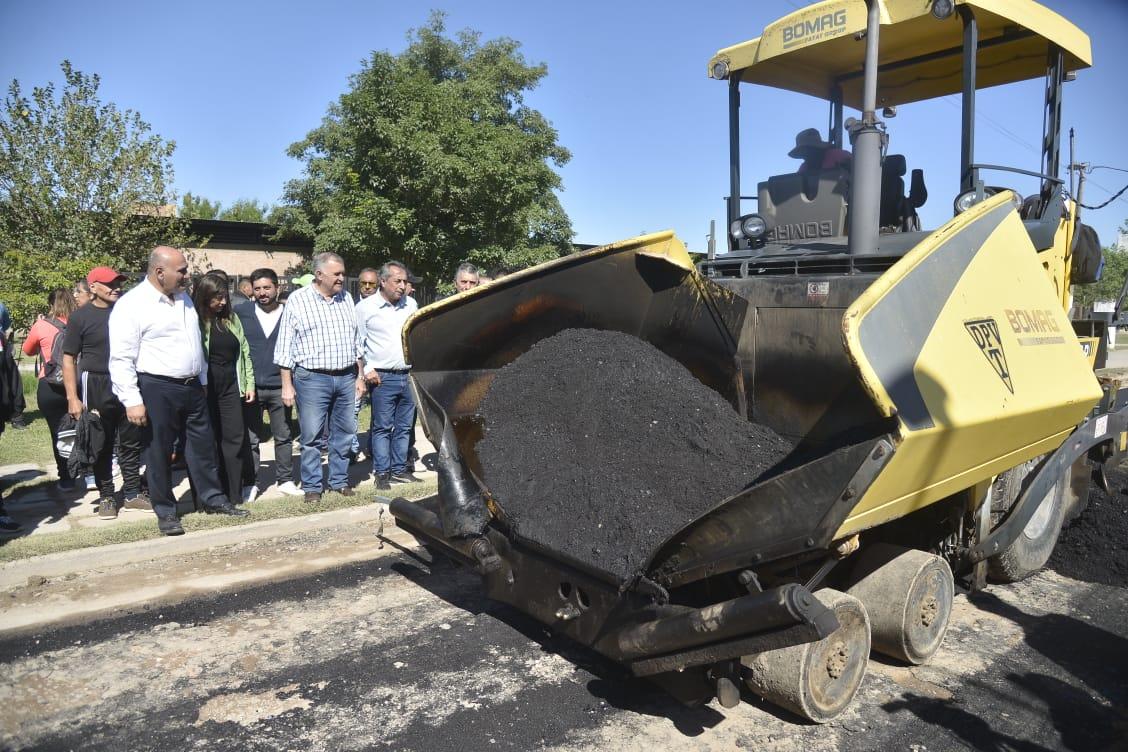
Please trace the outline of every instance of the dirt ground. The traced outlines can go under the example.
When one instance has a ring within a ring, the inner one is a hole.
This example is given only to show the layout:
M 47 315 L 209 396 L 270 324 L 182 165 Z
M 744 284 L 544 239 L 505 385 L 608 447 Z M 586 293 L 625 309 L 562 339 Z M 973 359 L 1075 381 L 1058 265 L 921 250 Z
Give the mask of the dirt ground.
M 1049 569 L 1016 586 L 998 587 L 971 599 L 958 595 L 946 641 L 931 665 L 907 669 L 875 656 L 855 704 L 830 725 L 812 726 L 751 696 L 731 711 L 714 704 L 690 709 L 507 608 L 483 599 L 477 576 L 441 562 L 432 566 L 404 532 L 389 528 L 383 549 L 372 525 L 328 529 L 282 539 L 217 548 L 194 555 L 47 580 L 38 577 L 0 594 L 0 747 L 7 749 L 473 750 L 496 749 L 890 750 L 1124 750 L 1127 736 L 1128 592 L 1121 587 L 1069 578 Z

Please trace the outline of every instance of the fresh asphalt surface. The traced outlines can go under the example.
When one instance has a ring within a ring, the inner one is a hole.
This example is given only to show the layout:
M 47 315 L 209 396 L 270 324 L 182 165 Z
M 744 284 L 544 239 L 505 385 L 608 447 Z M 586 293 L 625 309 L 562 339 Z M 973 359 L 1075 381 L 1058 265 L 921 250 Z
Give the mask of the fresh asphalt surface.
M 557 637 L 512 609 L 484 600 L 476 576 L 442 561 L 433 567 L 417 548 L 394 542 L 373 558 L 313 575 L 188 600 L 0 641 L 2 749 L 253 750 L 393 749 L 398 750 L 662 749 L 879 750 L 1128 750 L 1128 631 L 1123 622 L 1128 596 L 1123 588 L 1071 580 L 1048 570 L 1018 585 L 994 588 L 969 600 L 959 595 L 948 638 L 931 666 L 908 669 L 876 657 L 854 706 L 829 726 L 812 726 L 747 694 L 738 708 L 683 707 L 650 684 L 624 676 L 614 665 Z M 214 563 L 246 552 L 210 551 Z M 282 551 L 289 541 L 267 542 Z

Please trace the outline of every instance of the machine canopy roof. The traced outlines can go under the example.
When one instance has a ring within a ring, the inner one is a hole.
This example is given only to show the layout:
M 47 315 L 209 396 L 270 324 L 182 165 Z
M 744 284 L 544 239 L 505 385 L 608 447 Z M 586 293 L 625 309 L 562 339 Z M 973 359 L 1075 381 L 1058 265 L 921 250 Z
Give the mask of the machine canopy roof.
M 829 99 L 836 85 L 841 87 L 844 105 L 861 110 L 865 40 L 867 13 L 865 0 L 826 0 L 790 14 L 767 26 L 759 38 L 720 50 L 709 62 L 709 77 L 737 77 L 741 80 Z M 880 10 L 878 106 L 903 104 L 961 92 L 963 25 L 958 11 L 942 21 L 930 14 L 931 0 L 877 0 Z M 1044 76 L 1050 49 L 1055 45 L 1062 50 L 1067 72 L 1091 66 L 1091 48 L 1088 36 L 1064 18 L 1032 0 L 955 0 L 956 5 L 968 6 L 976 18 L 979 31 L 977 89 Z M 714 68 L 723 62 L 725 71 Z

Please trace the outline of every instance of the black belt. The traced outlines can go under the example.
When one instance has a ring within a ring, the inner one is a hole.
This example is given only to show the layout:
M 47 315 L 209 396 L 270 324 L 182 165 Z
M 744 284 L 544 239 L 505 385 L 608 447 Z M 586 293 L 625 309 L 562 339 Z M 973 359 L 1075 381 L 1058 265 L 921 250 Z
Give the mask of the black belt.
M 170 383 L 187 386 L 200 386 L 201 382 L 197 376 L 185 377 L 175 377 L 157 374 L 145 373 L 139 373 L 139 375 Z
M 355 374 L 357 366 L 353 365 L 340 369 L 323 369 L 309 368 L 302 366 L 305 370 L 315 373 L 332 376 L 339 376 L 349 374 Z
M 410 372 L 410 368 L 396 369 L 388 369 L 376 368 L 374 370 L 380 373 L 405 374 Z

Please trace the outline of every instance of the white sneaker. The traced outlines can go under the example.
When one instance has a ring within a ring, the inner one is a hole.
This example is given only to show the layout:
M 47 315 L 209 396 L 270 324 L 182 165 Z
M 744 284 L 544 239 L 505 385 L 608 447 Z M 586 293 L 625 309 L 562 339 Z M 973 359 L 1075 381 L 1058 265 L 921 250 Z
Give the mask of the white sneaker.
M 292 496 L 301 496 L 305 493 L 292 482 L 294 481 L 287 481 L 277 485 L 278 491 L 285 495 Z
M 250 486 L 244 486 L 242 490 L 242 500 L 244 504 L 253 502 L 257 498 L 259 491 L 257 485 L 252 485 Z

